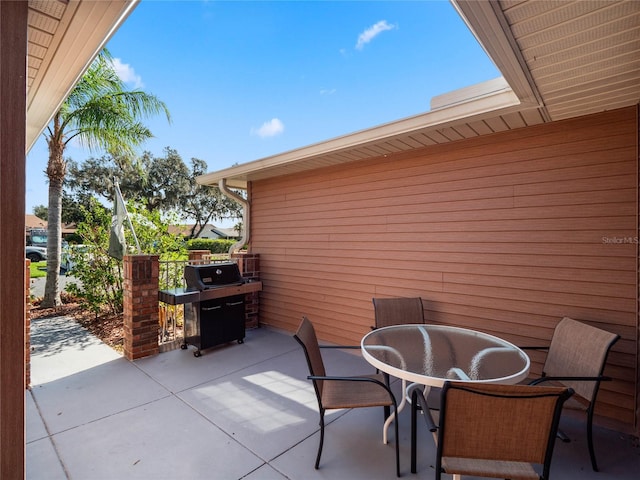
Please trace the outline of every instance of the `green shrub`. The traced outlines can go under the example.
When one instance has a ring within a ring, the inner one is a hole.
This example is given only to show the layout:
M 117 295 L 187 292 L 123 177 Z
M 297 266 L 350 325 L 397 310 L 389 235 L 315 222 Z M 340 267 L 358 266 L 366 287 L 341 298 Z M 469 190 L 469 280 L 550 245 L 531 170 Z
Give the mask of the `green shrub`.
M 94 201 L 89 209 L 85 209 L 86 214 L 85 221 L 78 225 L 77 232 L 83 239 L 84 248 L 70 250 L 69 255 L 73 265 L 68 273 L 78 279 L 79 283 L 71 282 L 67 283 L 67 291 L 79 298 L 84 307 L 97 314 L 105 307 L 112 313 L 116 314 L 122 311 L 122 272 L 121 263 L 109 256 L 107 252 L 110 227 L 111 223 L 111 213 L 108 209 Z
M 198 238 L 194 239 L 187 240 L 187 250 L 209 250 L 213 254 L 224 254 L 228 253 L 229 249 L 237 240 L 217 239 L 203 239 Z
M 82 238 L 83 248 L 70 249 L 73 265 L 69 273 L 78 279 L 79 283 L 67 283 L 67 290 L 80 299 L 83 306 L 97 314 L 105 308 L 115 314 L 122 312 L 123 284 L 122 262 L 107 255 L 112 216 L 111 210 L 94 200 L 89 208 L 83 209 L 86 221 L 79 223 L 77 231 Z M 160 260 L 179 260 L 188 258 L 182 239 L 177 236 L 168 233 L 168 222 L 162 219 L 158 212 L 149 212 L 142 206 L 129 201 L 127 207 L 142 253 L 159 255 Z M 137 253 L 135 241 L 127 224 L 125 231 L 128 253 Z

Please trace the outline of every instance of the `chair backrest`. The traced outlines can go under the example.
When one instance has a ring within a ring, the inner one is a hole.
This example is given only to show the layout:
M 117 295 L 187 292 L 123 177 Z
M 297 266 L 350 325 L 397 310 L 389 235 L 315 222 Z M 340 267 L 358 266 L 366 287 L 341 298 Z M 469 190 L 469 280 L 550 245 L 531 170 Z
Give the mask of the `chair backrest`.
M 294 337 L 300 344 L 304 351 L 310 373 L 313 376 L 325 376 L 326 372 L 314 328 L 312 324 L 304 315 Z M 314 388 L 319 402 L 321 403 L 323 383 L 321 380 L 313 380 Z
M 378 328 L 392 325 L 416 323 L 425 323 L 423 305 L 420 296 L 413 298 L 373 298 L 373 302 L 375 314 L 375 327 Z
M 445 382 L 442 393 L 437 458 L 439 469 L 443 457 L 455 457 L 502 461 L 529 462 L 549 466 L 563 402 L 572 395 L 573 391 L 569 388 L 550 386 L 511 385 L 465 382 Z
M 619 335 L 603 330 L 569 318 L 565 317 L 556 326 L 545 362 L 543 370 L 544 375 L 551 376 L 596 377 L 602 375 L 608 354 L 613 344 L 619 339 Z M 562 381 L 563 384 L 573 388 L 576 393 L 590 402 L 594 400 L 599 386 L 599 382 Z

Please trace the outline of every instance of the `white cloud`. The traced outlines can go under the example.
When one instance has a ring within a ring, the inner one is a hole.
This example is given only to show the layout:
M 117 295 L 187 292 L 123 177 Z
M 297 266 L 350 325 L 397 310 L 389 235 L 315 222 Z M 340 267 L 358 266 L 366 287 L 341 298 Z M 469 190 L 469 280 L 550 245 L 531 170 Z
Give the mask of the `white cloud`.
M 321 89 L 319 94 L 324 96 L 327 95 L 333 95 L 336 91 L 336 89 L 334 88 L 332 89 Z
M 253 135 L 257 135 L 262 138 L 272 137 L 283 133 L 284 129 L 284 125 L 278 118 L 273 118 L 271 121 L 265 122 L 262 126 L 257 129 L 252 128 L 251 133 Z
M 385 31 L 390 30 L 397 28 L 395 25 L 390 25 L 386 20 L 382 20 L 367 29 L 359 35 L 357 43 L 355 48 L 359 50 L 363 49 L 365 45 L 372 41 L 376 36 Z
M 140 76 L 136 74 L 133 68 L 128 64 L 123 63 L 119 58 L 113 58 L 112 64 L 116 72 L 122 81 L 129 84 L 133 84 L 133 88 L 138 89 L 145 87 Z

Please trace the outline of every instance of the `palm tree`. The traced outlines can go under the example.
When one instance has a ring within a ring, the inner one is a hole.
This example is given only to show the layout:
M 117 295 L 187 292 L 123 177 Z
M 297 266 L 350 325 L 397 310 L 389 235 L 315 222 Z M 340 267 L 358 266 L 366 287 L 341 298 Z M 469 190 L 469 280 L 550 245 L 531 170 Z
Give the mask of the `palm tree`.
M 60 268 L 62 229 L 61 228 L 61 212 L 62 190 L 66 172 L 67 162 L 63 157 L 66 146 L 73 140 L 92 151 L 103 150 L 111 154 L 129 157 L 140 144 L 152 137 L 150 130 L 141 123 L 140 119 L 153 115 L 164 113 L 170 122 L 170 115 L 166 105 L 154 96 L 138 90 L 126 91 L 124 82 L 119 78 L 113 66 L 111 54 L 104 48 L 77 84 L 55 115 L 44 133 L 48 143 L 49 155 L 46 172 L 49 182 L 48 209 L 48 238 L 47 243 L 48 257 L 45 289 L 42 307 L 55 307 L 61 304 L 58 277 Z

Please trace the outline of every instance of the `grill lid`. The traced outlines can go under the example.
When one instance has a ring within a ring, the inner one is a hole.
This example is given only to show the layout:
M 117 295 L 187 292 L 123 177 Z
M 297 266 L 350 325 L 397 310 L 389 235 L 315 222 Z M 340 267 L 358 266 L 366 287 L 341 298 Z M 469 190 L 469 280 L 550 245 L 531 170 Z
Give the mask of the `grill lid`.
M 188 290 L 204 290 L 224 286 L 242 284 L 243 282 L 239 269 L 238 264 L 234 262 L 221 263 L 202 265 L 185 265 L 184 276 Z

